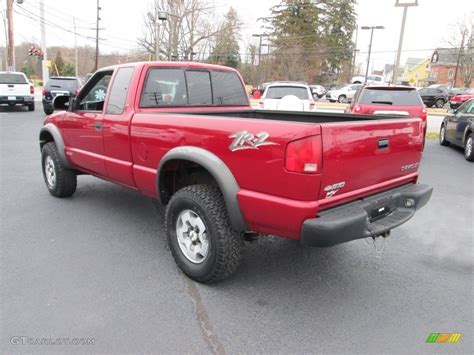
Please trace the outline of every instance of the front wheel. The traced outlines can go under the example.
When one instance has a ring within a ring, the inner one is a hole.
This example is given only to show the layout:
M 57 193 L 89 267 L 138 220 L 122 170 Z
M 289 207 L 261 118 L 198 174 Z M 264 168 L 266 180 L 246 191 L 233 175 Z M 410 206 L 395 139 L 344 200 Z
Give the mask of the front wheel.
M 443 124 L 440 129 L 439 137 L 439 141 L 440 145 L 445 146 L 449 146 L 450 144 L 451 143 L 446 140 L 446 128 L 444 124 Z
M 346 99 L 346 96 L 344 95 L 340 95 L 338 98 L 338 102 L 340 103 L 344 103 Z
M 474 160 L 473 140 L 473 134 L 471 133 L 467 136 L 464 149 L 464 155 L 466 160 L 473 162 Z
M 77 174 L 72 170 L 68 169 L 61 163 L 58 150 L 54 142 L 49 142 L 44 145 L 42 149 L 42 164 L 43 176 L 48 190 L 54 197 L 68 197 L 73 195 L 76 189 L 77 183 Z
M 49 115 L 53 113 L 55 111 L 52 109 L 48 108 L 44 108 L 43 110 L 46 115 Z
M 243 237 L 241 233 L 234 231 L 231 227 L 225 204 L 221 193 L 216 186 L 208 185 L 191 185 L 180 190 L 175 193 L 166 208 L 165 223 L 166 232 L 171 251 L 176 262 L 183 272 L 193 280 L 203 283 L 212 283 L 223 279 L 234 273 L 240 264 L 243 253 Z

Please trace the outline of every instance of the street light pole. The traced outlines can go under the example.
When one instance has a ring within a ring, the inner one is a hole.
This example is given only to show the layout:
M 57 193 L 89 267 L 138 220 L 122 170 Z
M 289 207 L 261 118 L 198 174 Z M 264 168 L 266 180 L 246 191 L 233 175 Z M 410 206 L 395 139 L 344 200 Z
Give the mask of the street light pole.
M 406 20 L 407 12 L 408 7 L 414 6 L 418 6 L 418 0 L 412 0 L 408 2 L 404 0 L 396 0 L 395 8 L 396 7 L 402 7 L 404 8 L 402 21 L 399 40 L 398 48 L 397 53 L 395 65 L 393 71 L 393 76 L 392 81 L 395 85 L 397 82 L 398 72 L 398 68 L 400 64 L 400 60 L 403 42 L 404 33 Z
M 267 34 L 252 34 L 253 37 L 259 37 L 259 42 L 258 59 L 258 67 L 259 71 L 257 72 L 259 73 L 258 77 L 260 81 L 260 75 L 261 75 L 260 71 L 261 65 L 260 66 L 261 60 L 262 42 L 262 38 L 265 37 L 269 37 L 269 35 Z
M 364 30 L 371 30 L 371 31 L 368 54 L 366 71 L 364 83 L 365 84 L 367 83 L 367 79 L 369 71 L 370 62 L 371 52 L 372 47 L 373 35 L 374 29 L 384 29 L 384 26 L 362 26 L 361 29 Z

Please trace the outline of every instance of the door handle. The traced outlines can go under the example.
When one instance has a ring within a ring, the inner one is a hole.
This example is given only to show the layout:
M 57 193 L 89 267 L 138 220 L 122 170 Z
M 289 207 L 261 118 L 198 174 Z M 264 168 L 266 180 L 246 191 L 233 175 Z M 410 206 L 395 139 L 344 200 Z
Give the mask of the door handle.
M 95 127 L 96 131 L 101 131 L 102 129 L 102 123 L 97 121 L 95 123 Z

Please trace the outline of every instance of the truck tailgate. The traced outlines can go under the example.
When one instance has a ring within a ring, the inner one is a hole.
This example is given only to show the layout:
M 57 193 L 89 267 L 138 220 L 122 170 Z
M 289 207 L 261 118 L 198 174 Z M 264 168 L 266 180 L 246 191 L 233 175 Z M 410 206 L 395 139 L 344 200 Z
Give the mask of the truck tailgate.
M 25 96 L 30 95 L 30 85 L 28 84 L 0 84 L 0 95 L 5 96 Z
M 400 119 L 378 120 L 374 122 L 365 121 L 321 124 L 323 155 L 323 173 L 319 199 L 329 198 L 406 176 L 417 171 L 423 148 L 423 137 L 422 120 L 415 118 Z

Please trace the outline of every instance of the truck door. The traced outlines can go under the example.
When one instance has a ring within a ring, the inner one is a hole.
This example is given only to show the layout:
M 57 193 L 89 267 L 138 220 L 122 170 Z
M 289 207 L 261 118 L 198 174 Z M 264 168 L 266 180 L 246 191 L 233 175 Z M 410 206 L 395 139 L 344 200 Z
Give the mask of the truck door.
M 76 100 L 75 106 L 72 112 L 68 111 L 61 120 L 60 125 L 65 143 L 65 150 L 68 157 L 75 165 L 87 171 L 100 176 L 107 176 L 104 160 L 104 151 L 102 133 L 104 110 L 104 104 L 110 80 L 114 71 L 103 71 L 95 74 L 88 82 L 80 92 Z
M 134 90 L 129 90 L 135 70 L 132 66 L 130 67 L 122 67 L 116 71 L 109 92 L 103 120 L 103 137 L 104 151 L 105 155 L 104 159 L 107 175 L 110 179 L 130 187 L 135 187 L 132 169 L 132 158 L 130 146 L 130 126 L 133 113 L 133 105 L 127 104 L 133 101 Z

